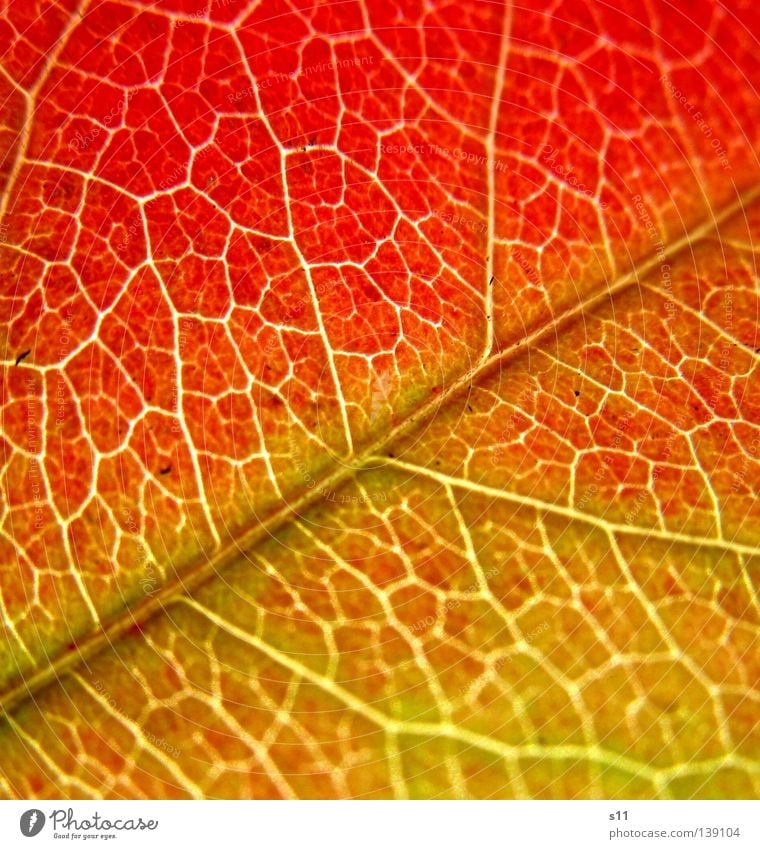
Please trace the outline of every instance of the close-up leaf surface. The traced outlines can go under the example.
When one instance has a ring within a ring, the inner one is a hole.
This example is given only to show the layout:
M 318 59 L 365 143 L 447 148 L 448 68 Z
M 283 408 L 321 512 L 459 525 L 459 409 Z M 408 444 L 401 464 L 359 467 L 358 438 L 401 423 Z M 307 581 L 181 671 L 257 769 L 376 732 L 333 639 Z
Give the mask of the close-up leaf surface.
M 249 2 L 242 0 L 53 3 L 10 0 L 0 22 L 0 276 L 0 623 L 0 794 L 7 798 L 756 798 L 760 790 L 760 611 L 756 592 L 760 553 L 760 292 L 754 239 L 760 230 L 760 67 L 756 61 L 760 18 L 749 2 L 563 3 L 527 8 L 509 3 Z

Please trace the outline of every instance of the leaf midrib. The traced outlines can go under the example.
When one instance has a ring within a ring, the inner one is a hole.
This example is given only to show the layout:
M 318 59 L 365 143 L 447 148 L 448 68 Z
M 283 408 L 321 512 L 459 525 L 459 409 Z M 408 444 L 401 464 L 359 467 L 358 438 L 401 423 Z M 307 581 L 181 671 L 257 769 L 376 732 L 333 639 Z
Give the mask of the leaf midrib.
M 224 545 L 214 554 L 185 569 L 181 575 L 163 585 L 156 593 L 127 608 L 110 623 L 81 641 L 74 650 L 62 652 L 42 669 L 16 683 L 0 697 L 0 712 L 8 714 L 45 687 L 115 643 L 130 629 L 143 626 L 177 599 L 189 596 L 265 538 L 270 537 L 288 522 L 318 502 L 323 492 L 337 489 L 363 470 L 394 443 L 495 369 L 515 358 L 550 334 L 557 334 L 561 329 L 606 301 L 612 299 L 646 276 L 666 259 L 671 259 L 715 232 L 719 226 L 760 197 L 760 183 L 738 194 L 736 199 L 657 254 L 639 262 L 605 288 L 600 284 L 599 289 L 577 304 L 567 308 L 557 316 L 540 324 L 528 335 L 497 351 L 486 351 L 476 364 L 442 391 L 407 415 L 405 419 L 369 445 L 352 460 L 342 462 L 320 479 L 314 487 L 281 507 L 265 520 L 239 535 L 237 539 Z

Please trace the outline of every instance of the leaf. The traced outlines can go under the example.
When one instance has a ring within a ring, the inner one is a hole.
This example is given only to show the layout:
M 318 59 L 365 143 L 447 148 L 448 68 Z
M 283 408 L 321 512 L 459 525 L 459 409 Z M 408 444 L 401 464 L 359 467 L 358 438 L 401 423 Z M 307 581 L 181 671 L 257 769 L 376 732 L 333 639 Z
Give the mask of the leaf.
M 480 3 L 387 10 L 382 4 L 284 7 L 217 0 L 201 9 L 96 2 L 80 9 L 10 3 L 3 28 L 2 305 L 2 704 L 0 789 L 7 797 L 372 797 L 705 798 L 757 796 L 758 564 L 758 288 L 753 243 L 759 220 L 755 15 L 745 5 L 537 11 Z

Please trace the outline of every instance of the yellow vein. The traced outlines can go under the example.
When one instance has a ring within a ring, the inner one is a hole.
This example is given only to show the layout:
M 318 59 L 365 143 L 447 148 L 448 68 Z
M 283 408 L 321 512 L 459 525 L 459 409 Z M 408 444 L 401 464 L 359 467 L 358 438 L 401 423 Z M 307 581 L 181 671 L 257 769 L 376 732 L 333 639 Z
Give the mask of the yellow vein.
M 695 546 L 720 548 L 734 553 L 754 556 L 760 554 L 760 547 L 748 545 L 715 537 L 703 537 L 675 531 L 669 531 L 608 521 L 601 517 L 575 508 L 512 492 L 485 484 L 450 475 L 399 459 L 381 458 L 374 458 L 376 462 L 384 461 L 386 466 L 391 466 L 435 481 L 446 487 L 455 487 L 523 507 L 531 508 L 544 513 L 560 515 L 566 518 L 592 525 L 606 532 L 642 536 L 672 543 L 681 543 Z M 368 458 L 368 465 L 372 463 L 373 458 Z

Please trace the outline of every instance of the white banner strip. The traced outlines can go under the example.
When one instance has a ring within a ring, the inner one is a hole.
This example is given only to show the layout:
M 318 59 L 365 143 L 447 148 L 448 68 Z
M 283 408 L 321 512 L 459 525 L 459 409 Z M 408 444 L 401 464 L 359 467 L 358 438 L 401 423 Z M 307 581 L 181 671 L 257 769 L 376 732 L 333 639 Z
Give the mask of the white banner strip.
M 0 803 L 0 847 L 38 847 L 84 845 L 127 847 L 255 847 L 261 849 L 437 849 L 528 849 L 616 847 L 730 847 L 752 849 L 760 848 L 760 803 L 735 801 L 609 802 L 412 801 L 280 802 L 58 801 L 12 802 Z

